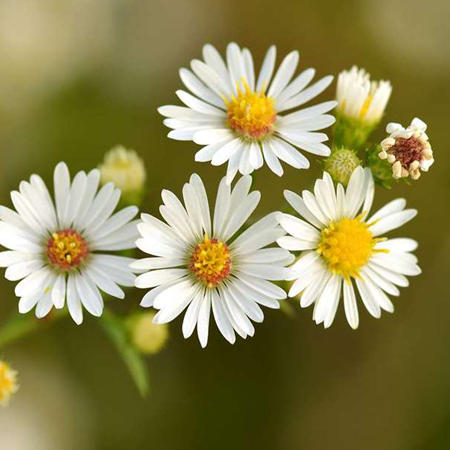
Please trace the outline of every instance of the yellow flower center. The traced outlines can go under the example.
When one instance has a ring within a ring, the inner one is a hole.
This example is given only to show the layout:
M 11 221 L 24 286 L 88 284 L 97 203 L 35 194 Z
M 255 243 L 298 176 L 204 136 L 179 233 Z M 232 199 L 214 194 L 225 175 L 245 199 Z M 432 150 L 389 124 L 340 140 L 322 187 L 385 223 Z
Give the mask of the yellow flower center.
M 197 245 L 191 258 L 189 267 L 196 277 L 208 287 L 210 288 L 215 287 L 226 278 L 229 276 L 231 269 L 231 258 L 228 246 L 224 243 L 215 239 L 210 239 L 206 235 L 204 241 Z
M 6 362 L 0 360 L 0 404 L 5 405 L 8 401 L 12 394 L 16 392 L 18 388 L 17 379 L 17 373 L 13 370 L 10 367 Z
M 276 118 L 276 113 L 274 107 L 274 99 L 266 96 L 264 88 L 259 92 L 253 92 L 250 88 L 245 80 L 243 80 L 244 88 L 244 92 L 238 85 L 237 92 L 237 96 L 233 95 L 231 100 L 223 98 L 228 109 L 228 122 L 231 128 L 246 137 L 252 139 L 260 139 L 272 132 L 272 126 Z
M 362 215 L 355 218 L 344 218 L 337 222 L 333 222 L 321 232 L 321 237 L 317 252 L 323 257 L 331 272 L 337 274 L 342 275 L 347 282 L 350 282 L 350 277 L 359 277 L 359 270 L 366 264 L 373 253 L 384 252 L 388 252 L 388 250 L 374 250 L 375 244 L 383 239 L 373 237 L 372 233 L 368 229 L 370 225 L 362 221 Z
M 66 229 L 54 233 L 47 243 L 47 255 L 51 263 L 57 268 L 66 271 L 79 266 L 87 257 L 89 253 L 86 241 L 74 229 Z

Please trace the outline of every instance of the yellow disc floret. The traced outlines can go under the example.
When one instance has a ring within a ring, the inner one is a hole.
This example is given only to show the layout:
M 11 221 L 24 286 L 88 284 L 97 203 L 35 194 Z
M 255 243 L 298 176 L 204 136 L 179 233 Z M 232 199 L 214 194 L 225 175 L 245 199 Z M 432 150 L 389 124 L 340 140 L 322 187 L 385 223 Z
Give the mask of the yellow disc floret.
M 368 111 L 373 99 L 373 95 L 371 95 L 369 94 L 365 100 L 360 112 L 360 117 L 358 117 L 362 120 L 364 119 Z
M 231 256 L 228 246 L 223 242 L 219 241 L 216 239 L 211 239 L 206 236 L 203 242 L 199 243 L 195 249 L 190 261 L 190 270 L 194 273 L 198 280 L 202 281 L 207 287 L 211 288 L 216 286 L 226 278 L 228 277 L 231 271 Z
M 56 268 L 67 271 L 72 268 L 77 267 L 87 258 L 89 253 L 87 243 L 79 233 L 72 229 L 66 229 L 53 233 L 47 244 L 47 255 L 50 261 Z
M 0 405 L 6 406 L 11 396 L 18 390 L 17 377 L 17 372 L 11 369 L 9 365 L 5 361 L 0 361 Z
M 372 234 L 368 229 L 370 225 L 362 221 L 362 216 L 354 218 L 344 218 L 339 221 L 330 223 L 328 227 L 321 232 L 321 237 L 317 252 L 323 257 L 331 272 L 343 276 L 346 281 L 350 283 L 350 277 L 359 277 L 359 270 L 366 264 L 373 253 L 384 252 L 388 250 L 374 250 L 376 243 L 384 239 L 374 238 Z
M 259 92 L 253 92 L 244 79 L 243 81 L 244 91 L 238 84 L 237 91 L 237 96 L 233 95 L 231 99 L 224 99 L 226 105 L 228 109 L 228 122 L 231 128 L 249 139 L 261 139 L 272 132 L 272 126 L 276 118 L 276 113 L 274 107 L 274 99 L 266 96 L 264 88 Z

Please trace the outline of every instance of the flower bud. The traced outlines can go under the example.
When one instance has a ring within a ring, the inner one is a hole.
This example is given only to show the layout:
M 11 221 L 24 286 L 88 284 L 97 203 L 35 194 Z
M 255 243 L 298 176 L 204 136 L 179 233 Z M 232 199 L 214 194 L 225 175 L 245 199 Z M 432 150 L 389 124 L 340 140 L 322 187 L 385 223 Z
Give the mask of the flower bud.
M 330 156 L 326 159 L 324 168 L 331 176 L 336 183 L 341 183 L 346 187 L 354 170 L 361 165 L 361 160 L 357 156 L 355 151 L 344 148 L 334 148 Z
M 367 143 L 369 136 L 373 132 L 380 121 L 383 115 L 392 91 L 392 87 L 389 81 L 370 81 L 370 75 L 363 69 L 359 69 L 354 65 L 351 70 L 341 72 L 338 78 L 336 96 L 338 103 L 336 110 L 336 116 L 337 120 L 334 126 L 334 136 L 336 145 L 344 145 L 351 148 L 358 149 Z
M 137 313 L 130 318 L 128 323 L 130 332 L 131 341 L 140 352 L 150 355 L 158 353 L 163 348 L 169 336 L 168 324 L 163 324 L 159 325 L 152 322 L 155 315 L 155 312 L 144 312 L 142 313 Z
M 127 149 L 122 146 L 117 146 L 106 153 L 103 163 L 99 167 L 101 175 L 101 183 L 105 184 L 112 181 L 122 192 L 122 201 L 127 204 L 134 204 L 141 205 L 144 193 L 146 180 L 147 176 L 145 166 L 143 161 L 135 151 Z

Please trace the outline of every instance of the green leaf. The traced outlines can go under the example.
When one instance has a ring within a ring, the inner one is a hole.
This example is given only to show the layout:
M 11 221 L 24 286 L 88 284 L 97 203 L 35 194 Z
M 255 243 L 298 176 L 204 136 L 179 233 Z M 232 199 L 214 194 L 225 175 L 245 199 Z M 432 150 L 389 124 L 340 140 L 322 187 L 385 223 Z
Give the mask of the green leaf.
M 106 333 L 114 344 L 122 358 L 138 390 L 143 397 L 147 395 L 149 388 L 149 374 L 143 357 L 134 346 L 130 343 L 126 326 L 123 320 L 117 317 L 111 312 L 105 309 L 101 317 L 99 322 Z

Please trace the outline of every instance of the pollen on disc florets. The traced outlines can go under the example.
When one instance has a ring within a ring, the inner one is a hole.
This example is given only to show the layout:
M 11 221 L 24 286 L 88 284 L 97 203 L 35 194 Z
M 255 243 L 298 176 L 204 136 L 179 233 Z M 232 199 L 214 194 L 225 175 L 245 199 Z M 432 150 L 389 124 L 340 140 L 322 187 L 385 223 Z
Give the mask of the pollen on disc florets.
M 382 252 L 386 250 L 375 250 L 374 247 L 381 239 L 376 239 L 368 229 L 370 225 L 362 221 L 362 216 L 354 218 L 344 218 L 339 221 L 330 223 L 328 227 L 321 231 L 321 237 L 317 251 L 322 256 L 331 272 L 343 276 L 346 281 L 350 283 L 350 277 L 358 278 L 360 269 L 367 263 L 373 253 Z
M 264 88 L 259 92 L 252 91 L 245 80 L 243 80 L 244 90 L 238 84 L 237 91 L 237 95 L 232 95 L 231 100 L 224 99 L 226 105 L 228 109 L 228 123 L 231 128 L 241 134 L 246 138 L 258 140 L 263 138 L 272 132 L 274 123 L 276 118 L 276 112 L 274 106 L 274 99 L 266 96 Z
M 0 361 L 0 405 L 6 406 L 9 401 L 10 397 L 18 390 L 17 376 L 17 372 L 11 369 L 10 365 L 4 361 Z
M 230 251 L 226 243 L 205 236 L 204 241 L 199 243 L 196 247 L 191 257 L 189 267 L 199 281 L 203 282 L 209 288 L 215 287 L 229 276 L 231 271 L 231 256 Z
M 428 138 L 425 132 L 427 127 L 424 122 L 417 118 L 412 121 L 410 126 L 405 129 L 400 124 L 390 123 L 387 127 L 387 131 L 391 135 L 381 142 L 382 151 L 377 155 L 392 165 L 393 178 L 397 179 L 411 176 L 412 180 L 417 180 L 421 175 L 420 171 L 427 171 L 434 161 L 433 154 Z
M 357 156 L 355 151 L 344 148 L 340 148 L 338 149 L 333 149 L 331 155 L 326 159 L 324 168 L 336 182 L 341 183 L 346 187 L 354 170 L 361 165 L 361 160 Z
M 66 229 L 53 233 L 51 238 L 47 242 L 47 255 L 50 263 L 58 269 L 66 271 L 80 266 L 89 254 L 88 245 L 81 235 L 76 231 L 72 229 Z

